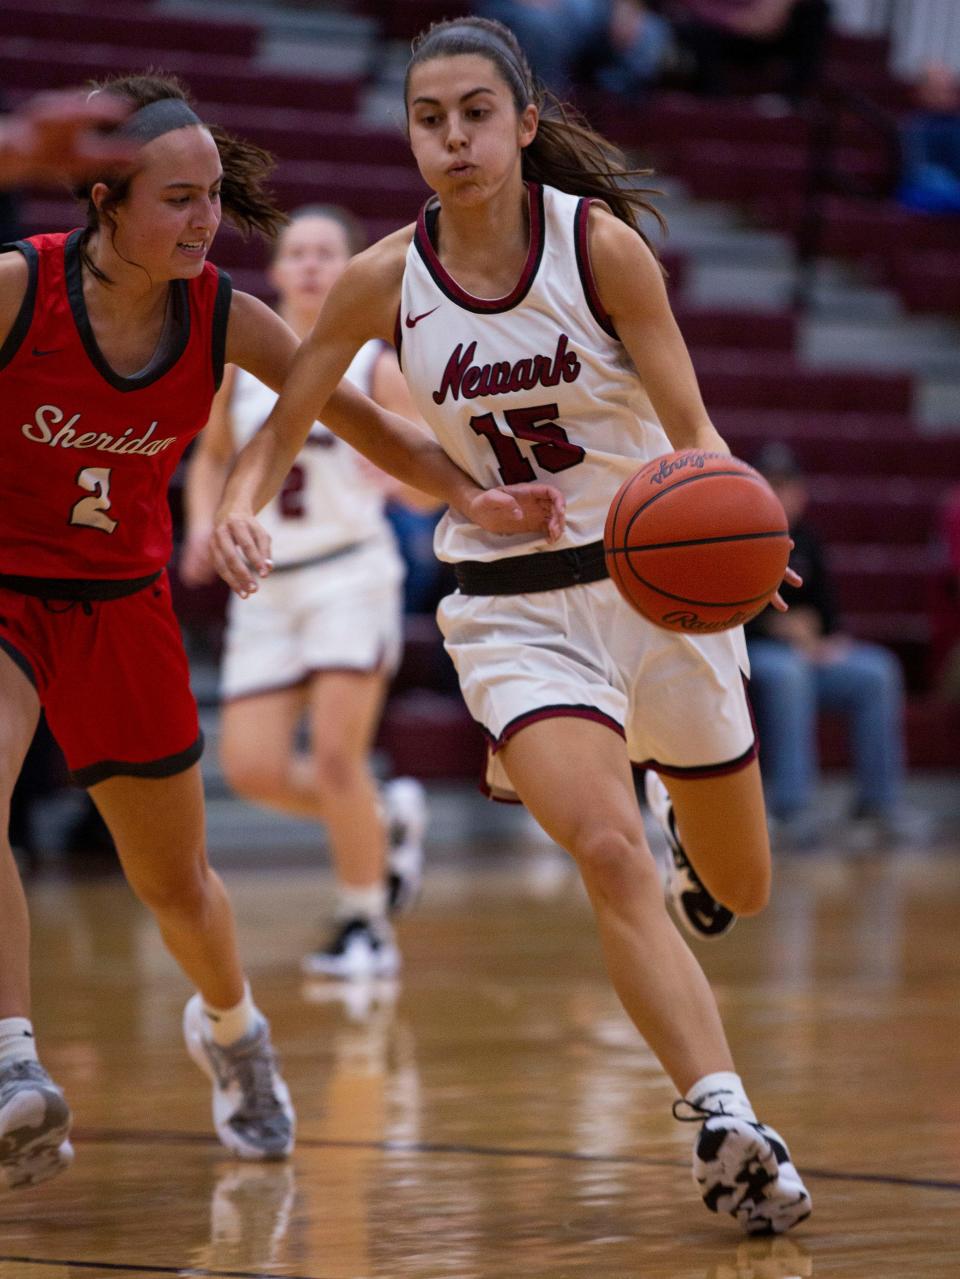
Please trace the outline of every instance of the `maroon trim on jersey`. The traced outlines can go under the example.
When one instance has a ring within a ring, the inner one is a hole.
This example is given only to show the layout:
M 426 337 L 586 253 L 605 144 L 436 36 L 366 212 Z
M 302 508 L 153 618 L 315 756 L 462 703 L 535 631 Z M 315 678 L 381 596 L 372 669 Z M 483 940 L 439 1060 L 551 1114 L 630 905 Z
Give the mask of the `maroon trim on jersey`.
M 538 270 L 544 249 L 544 199 L 542 186 L 535 183 L 527 183 L 530 227 L 529 246 L 526 260 L 517 283 L 508 295 L 497 299 L 484 299 L 476 297 L 464 290 L 443 267 L 433 243 L 439 207 L 430 200 L 426 202 L 419 212 L 414 239 L 415 245 L 434 282 L 445 295 L 464 309 L 477 313 L 490 314 L 508 311 L 520 303 L 529 291 Z
M 758 743 L 755 735 L 752 745 L 742 754 L 732 760 L 714 764 L 688 767 L 666 765 L 654 759 L 648 759 L 635 764 L 639 768 L 649 768 L 664 776 L 685 779 L 697 779 L 723 776 L 737 772 L 749 765 L 758 756 Z
M 496 753 L 518 732 L 534 723 L 547 719 L 565 717 L 585 719 L 597 722 L 609 728 L 621 737 L 625 738 L 624 729 L 618 722 L 595 707 L 578 704 L 557 704 L 546 706 L 521 714 L 507 724 L 497 738 L 481 724 L 482 730 L 487 738 L 491 753 Z
M 402 304 L 398 304 L 396 318 L 394 328 L 394 346 L 398 361 L 402 365 L 402 324 L 401 320 Z
M 36 691 L 39 686 L 31 662 L 11 641 L 0 635 L 0 650 L 4 651 L 23 673 Z
M 155 367 L 151 364 L 145 372 L 127 378 L 119 374 L 109 365 L 100 351 L 88 315 L 83 295 L 82 264 L 80 256 L 80 239 L 84 230 L 79 229 L 70 233 L 64 244 L 65 274 L 69 304 L 84 348 L 95 369 L 114 389 L 124 392 L 139 390 L 152 385 L 172 369 L 185 353 L 189 344 L 191 323 L 187 281 L 181 279 L 170 281 L 169 304 L 173 311 L 176 330 L 170 349 Z
M 4 368 L 15 356 L 28 332 L 33 318 L 37 290 L 39 266 L 39 255 L 35 246 L 25 241 L 17 241 L 0 246 L 0 253 L 18 251 L 25 257 L 28 268 L 28 282 L 25 294 L 12 327 L 0 348 L 0 369 Z
M 612 320 L 602 303 L 590 261 L 588 228 L 590 207 L 599 201 L 583 197 L 578 202 L 575 214 L 575 252 L 578 271 L 588 306 L 594 318 L 604 331 L 613 338 L 619 340 L 617 332 Z
M 126 776 L 158 779 L 173 776 L 185 771 L 200 759 L 204 746 L 204 737 L 201 731 L 194 742 L 185 750 L 156 760 L 139 763 L 124 761 L 101 761 L 70 772 L 71 781 L 87 789 L 114 776 Z
M 212 354 L 214 381 L 215 387 L 218 391 L 222 383 L 224 372 L 227 329 L 232 298 L 232 280 L 228 274 L 218 269 L 218 285 L 212 320 Z

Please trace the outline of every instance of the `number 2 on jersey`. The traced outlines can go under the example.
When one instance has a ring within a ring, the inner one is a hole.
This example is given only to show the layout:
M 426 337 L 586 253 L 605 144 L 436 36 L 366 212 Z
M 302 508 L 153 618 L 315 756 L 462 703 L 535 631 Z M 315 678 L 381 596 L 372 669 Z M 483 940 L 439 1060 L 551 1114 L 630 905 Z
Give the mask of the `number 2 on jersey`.
M 472 430 L 488 440 L 496 456 L 499 472 L 505 484 L 536 481 L 536 472 L 517 444 L 516 439 L 531 441 L 533 457 L 541 469 L 554 474 L 577 465 L 585 458 L 585 449 L 570 441 L 565 430 L 555 421 L 560 412 L 556 403 L 538 406 L 506 410 L 503 416 L 513 436 L 503 433 L 493 413 L 472 417 L 469 422 Z
M 117 521 L 105 513 L 112 506 L 109 497 L 111 468 L 93 468 L 81 469 L 75 482 L 94 496 L 82 498 L 72 507 L 69 524 L 93 528 L 111 534 L 117 526 Z

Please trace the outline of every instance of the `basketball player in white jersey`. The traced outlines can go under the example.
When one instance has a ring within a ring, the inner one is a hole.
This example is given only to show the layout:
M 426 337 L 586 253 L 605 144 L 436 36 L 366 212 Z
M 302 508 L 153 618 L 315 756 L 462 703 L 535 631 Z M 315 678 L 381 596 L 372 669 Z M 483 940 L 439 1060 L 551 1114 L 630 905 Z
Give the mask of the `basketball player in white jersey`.
M 566 526 L 559 540 L 521 534 L 500 544 L 452 510 L 438 526 L 437 552 L 455 565 L 460 589 L 442 603 L 439 618 L 469 707 L 490 738 L 487 784 L 494 795 L 518 795 L 548 833 L 575 857 L 595 911 L 606 964 L 621 1001 L 682 1095 L 674 1112 L 701 1125 L 694 1149 L 694 1175 L 708 1209 L 731 1213 L 748 1234 L 782 1233 L 809 1215 L 810 1200 L 780 1135 L 757 1120 L 732 1058 L 712 993 L 700 968 L 668 914 L 633 788 L 631 758 L 669 780 L 652 788 L 678 864 L 673 898 L 681 924 L 704 935 L 722 932 L 735 913 L 758 913 L 769 895 L 770 857 L 754 736 L 743 686 L 746 660 L 740 631 L 699 638 L 659 630 L 629 609 L 605 575 L 600 541 L 606 508 L 621 481 L 649 459 L 677 447 L 729 451 L 709 420 L 654 257 L 636 222 L 649 207 L 615 149 L 587 128 L 548 106 L 513 35 L 502 25 L 471 18 L 437 24 L 416 42 L 405 85 L 409 136 L 421 173 L 434 192 L 417 222 L 356 258 L 334 288 L 265 428 L 241 455 L 219 510 L 212 555 L 234 590 L 247 592 L 266 563 L 265 541 L 253 514 L 275 490 L 315 411 L 363 342 L 397 328 L 404 371 L 416 404 L 450 457 L 482 485 L 546 476 L 566 498 Z
M 423 788 L 410 777 L 386 783 L 382 815 L 368 757 L 389 680 L 402 648 L 402 563 L 383 511 L 384 489 L 394 483 L 319 423 L 315 424 L 276 498 L 261 516 L 272 537 L 274 573 L 250 600 L 231 599 L 222 666 L 221 760 L 228 783 L 243 797 L 293 815 L 326 823 L 338 886 L 332 921 L 320 945 L 302 961 L 308 975 L 353 978 L 393 976 L 400 962 L 387 913 L 411 905 L 420 886 L 426 813 Z M 191 457 L 186 484 L 188 530 L 180 572 L 187 584 L 198 585 L 213 574 L 208 551 L 214 513 L 232 457 L 265 421 L 278 397 L 248 372 L 228 366 L 208 424 Z M 277 240 L 270 271 L 280 314 L 300 338 L 310 331 L 329 290 L 361 242 L 362 231 L 348 211 L 332 206 L 309 206 L 295 212 Z M 418 420 L 392 347 L 372 340 L 358 351 L 345 376 L 381 406 Z M 305 714 L 309 723 L 309 752 L 297 749 L 298 727 Z M 406 489 L 399 497 L 435 503 Z

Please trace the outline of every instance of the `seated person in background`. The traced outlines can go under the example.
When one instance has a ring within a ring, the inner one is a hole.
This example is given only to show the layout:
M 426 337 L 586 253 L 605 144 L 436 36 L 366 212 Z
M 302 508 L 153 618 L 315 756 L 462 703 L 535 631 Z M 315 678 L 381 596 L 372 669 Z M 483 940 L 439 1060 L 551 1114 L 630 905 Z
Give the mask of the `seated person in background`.
M 554 94 L 567 98 L 576 83 L 591 83 L 614 92 L 632 96 L 654 81 L 673 57 L 673 38 L 670 24 L 643 0 L 477 0 L 472 9 L 478 16 L 502 22 L 514 32 L 537 75 Z
M 904 125 L 901 138 L 902 152 L 900 183 L 897 194 L 901 203 L 907 207 L 928 212 L 951 213 L 960 212 L 960 77 L 946 65 L 932 62 L 923 68 L 918 78 L 914 93 L 916 109 Z
M 751 696 L 758 727 L 761 766 L 771 818 L 784 844 L 812 844 L 818 836 L 812 808 L 818 776 L 817 717 L 820 710 L 843 713 L 847 721 L 855 780 L 849 837 L 860 843 L 880 841 L 898 834 L 904 766 L 903 715 L 904 694 L 901 669 L 895 656 L 883 647 L 841 634 L 832 587 L 819 538 L 803 517 L 808 498 L 807 487 L 794 455 L 785 444 L 766 444 L 755 463 L 782 501 L 795 545 L 790 563 L 803 579 L 802 587 L 782 589 L 790 611 L 783 614 L 769 608 L 746 627 L 751 671 Z
M 779 94 L 795 105 L 809 95 L 819 77 L 829 27 L 830 9 L 828 0 L 666 0 L 665 11 L 673 22 L 681 52 L 691 58 L 693 64 L 691 90 L 712 97 L 736 92 L 741 69 L 758 76 L 756 93 L 767 91 Z M 771 83 L 763 71 L 775 62 L 783 65 L 779 78 Z
M 948 489 L 939 509 L 934 537 L 935 563 L 930 592 L 932 664 L 937 692 L 945 698 L 960 705 L 960 483 Z

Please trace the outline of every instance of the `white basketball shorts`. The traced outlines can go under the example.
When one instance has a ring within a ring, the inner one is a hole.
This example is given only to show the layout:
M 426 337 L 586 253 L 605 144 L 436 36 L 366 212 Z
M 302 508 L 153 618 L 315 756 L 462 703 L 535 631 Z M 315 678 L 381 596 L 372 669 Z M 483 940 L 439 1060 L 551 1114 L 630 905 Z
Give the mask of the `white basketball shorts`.
M 742 628 L 697 638 L 670 632 L 645 621 L 622 600 L 610 579 L 539 593 L 486 596 L 455 593 L 442 600 L 437 617 L 468 707 L 489 738 L 486 790 L 493 798 L 517 799 L 496 752 L 521 728 L 546 716 L 578 716 L 602 722 L 623 736 L 631 760 L 671 776 L 696 777 L 735 771 L 756 757 L 756 735 L 745 687 L 750 670 Z
M 384 534 L 326 562 L 274 572 L 260 582 L 258 592 L 244 600 L 231 596 L 221 675 L 221 695 L 225 700 L 294 687 L 314 674 L 332 670 L 393 672 L 402 652 L 402 597 L 403 565 L 391 535 Z

